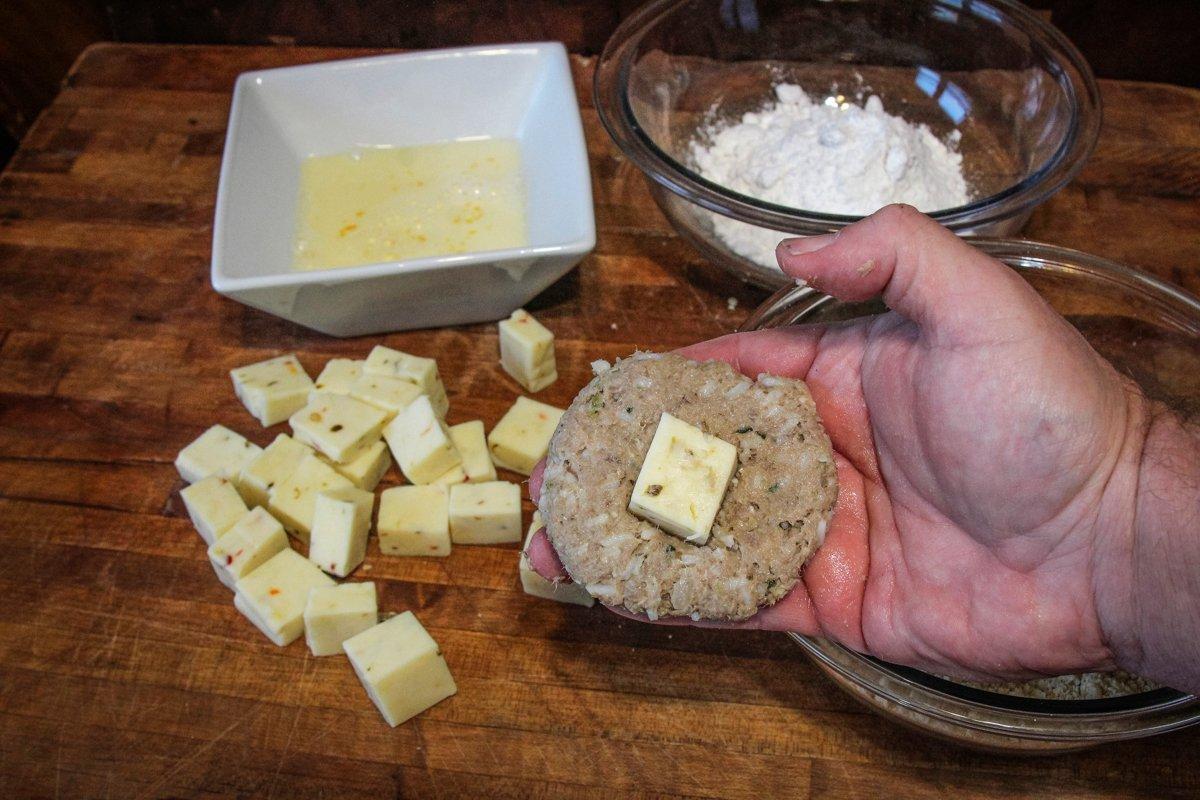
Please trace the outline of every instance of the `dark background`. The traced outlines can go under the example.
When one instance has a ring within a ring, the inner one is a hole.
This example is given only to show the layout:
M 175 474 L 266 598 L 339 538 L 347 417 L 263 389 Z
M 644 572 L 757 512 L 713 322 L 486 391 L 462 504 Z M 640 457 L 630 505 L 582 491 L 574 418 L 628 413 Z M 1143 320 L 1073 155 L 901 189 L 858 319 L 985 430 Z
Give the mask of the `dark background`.
M 616 25 L 640 4 L 639 0 L 265 0 L 109 0 L 0 0 L 0 166 L 4 163 L 41 109 L 52 99 L 72 62 L 85 47 L 96 41 L 355 46 L 397 48 L 423 48 L 522 40 L 560 40 L 574 53 L 597 54 Z M 1200 0 L 1035 0 L 1029 5 L 1042 11 L 1079 46 L 1099 76 L 1200 86 Z

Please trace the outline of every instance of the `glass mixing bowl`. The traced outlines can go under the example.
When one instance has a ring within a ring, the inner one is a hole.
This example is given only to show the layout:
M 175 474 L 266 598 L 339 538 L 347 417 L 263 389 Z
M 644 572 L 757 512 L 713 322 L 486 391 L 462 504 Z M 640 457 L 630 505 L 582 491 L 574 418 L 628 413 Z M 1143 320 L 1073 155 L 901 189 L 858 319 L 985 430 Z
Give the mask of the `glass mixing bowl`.
M 1041 700 L 1013 696 L 964 685 L 861 655 L 830 641 L 793 635 L 817 666 L 843 690 L 881 714 L 921 731 L 979 749 L 1036 754 L 1077 750 L 1104 742 L 1155 735 L 1200 722 L 1200 704 L 1196 697 L 1166 688 L 1095 700 Z M 1134 379 L 1147 394 L 1190 416 L 1200 412 L 1200 302 L 1183 291 L 1127 267 L 1077 251 L 1025 241 L 977 239 L 972 243 L 1018 271 L 1119 370 Z M 772 328 L 801 323 L 829 322 L 884 312 L 880 302 L 844 303 L 812 289 L 793 285 L 776 293 L 753 313 L 741 330 Z
M 705 179 L 691 168 L 690 145 L 711 124 L 734 120 L 765 105 L 778 82 L 798 83 L 811 95 L 857 102 L 874 93 L 888 112 L 927 126 L 939 138 L 958 131 L 964 171 L 974 201 L 960 207 L 923 210 L 956 232 L 1004 236 L 1018 231 L 1033 210 L 1076 175 L 1095 145 L 1101 121 L 1100 97 L 1093 75 L 1081 55 L 1061 33 L 1012 0 L 660 0 L 631 15 L 614 33 L 600 57 L 595 75 L 595 98 L 601 121 L 624 154 L 647 175 L 655 200 L 677 230 L 711 260 L 750 282 L 775 288 L 789 281 L 773 264 L 760 264 L 733 251 L 713 229 L 714 214 L 785 235 L 809 235 L 837 230 L 859 218 L 780 206 L 737 193 Z

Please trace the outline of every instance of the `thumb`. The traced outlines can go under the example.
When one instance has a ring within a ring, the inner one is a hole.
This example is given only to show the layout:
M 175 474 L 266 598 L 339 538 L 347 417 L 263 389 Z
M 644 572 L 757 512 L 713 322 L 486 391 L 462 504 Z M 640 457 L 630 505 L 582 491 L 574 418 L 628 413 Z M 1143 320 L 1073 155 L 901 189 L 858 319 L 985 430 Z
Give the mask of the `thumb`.
M 887 306 L 932 333 L 953 337 L 956 333 L 979 330 L 980 319 L 1002 315 L 1011 320 L 1015 310 L 1041 308 L 1041 299 L 1018 275 L 910 206 L 890 205 L 834 234 L 783 240 L 776 249 L 777 259 L 784 272 L 844 301 L 862 301 L 880 295 Z

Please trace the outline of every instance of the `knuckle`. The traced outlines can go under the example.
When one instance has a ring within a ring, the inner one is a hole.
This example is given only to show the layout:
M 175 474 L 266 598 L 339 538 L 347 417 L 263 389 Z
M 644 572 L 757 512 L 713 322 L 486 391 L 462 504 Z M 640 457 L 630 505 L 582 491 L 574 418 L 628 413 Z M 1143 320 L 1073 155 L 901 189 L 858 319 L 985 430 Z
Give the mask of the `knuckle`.
M 878 217 L 885 226 L 906 229 L 911 229 L 920 225 L 925 221 L 925 217 L 913 206 L 908 204 L 898 203 L 886 206 L 876 213 Z

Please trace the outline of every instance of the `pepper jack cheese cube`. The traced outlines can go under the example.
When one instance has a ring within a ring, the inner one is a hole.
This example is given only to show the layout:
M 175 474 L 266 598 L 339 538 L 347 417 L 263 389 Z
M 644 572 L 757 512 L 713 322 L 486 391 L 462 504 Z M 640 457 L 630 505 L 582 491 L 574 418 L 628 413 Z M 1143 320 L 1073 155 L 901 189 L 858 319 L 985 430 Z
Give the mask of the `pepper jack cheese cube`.
M 237 581 L 235 585 L 234 606 L 276 645 L 285 646 L 303 634 L 303 615 L 309 591 L 315 588 L 335 585 L 334 581 L 327 576 L 312 563 L 294 550 L 288 548 L 279 552 L 257 568 Z
M 343 647 L 360 681 L 388 724 L 394 727 L 455 693 L 457 688 L 437 644 L 412 613 L 406 611 L 345 641 Z
M 561 409 L 524 397 L 518 397 L 515 403 L 500 420 L 487 437 L 490 451 L 496 465 L 527 475 L 531 473 L 534 466 L 546 455 L 550 440 L 563 413 Z
M 212 475 L 183 489 L 180 493 L 193 524 L 204 540 L 211 545 L 249 511 L 233 484 L 229 479 L 216 475 Z
M 329 359 L 322 371 L 318 376 L 309 395 L 310 400 L 318 394 L 323 393 L 344 395 L 349 393 L 350 386 L 362 375 L 363 361 L 340 358 Z
M 440 485 L 392 487 L 382 492 L 376 528 L 381 552 L 388 555 L 405 556 L 448 556 L 451 550 L 448 520 L 449 489 Z
M 494 481 L 498 477 L 486 442 L 483 421 L 475 420 L 454 425 L 449 428 L 450 439 L 462 458 L 462 469 L 465 474 L 465 480 L 473 482 Z
M 501 481 L 470 483 L 450 486 L 449 523 L 451 538 L 455 544 L 490 544 L 521 541 L 521 518 L 520 489 L 517 484 Z
M 389 421 L 415 399 L 422 394 L 421 390 L 416 384 L 400 378 L 383 375 L 363 374 L 350 387 L 348 393 L 351 397 L 374 406 L 384 411 Z
M 275 485 L 292 474 L 305 456 L 314 452 L 311 448 L 295 440 L 286 434 L 279 434 L 273 442 L 242 468 L 237 480 L 238 489 L 248 504 L 267 507 L 270 493 Z
M 729 482 L 737 465 L 737 448 L 732 444 L 708 434 L 668 413 L 663 412 L 633 490 L 629 506 L 631 512 L 670 533 L 697 545 L 705 544 Z
M 353 487 L 353 483 L 315 455 L 308 455 L 303 458 L 295 471 L 274 487 L 267 509 L 282 522 L 289 533 L 306 542 L 309 538 L 317 495 L 323 491 Z
M 321 394 L 294 414 L 290 420 L 295 437 L 337 463 L 346 463 L 354 459 L 378 440 L 387 417 L 385 412 L 371 405 L 347 396 L 328 394 Z
M 519 574 L 523 590 L 528 594 L 546 599 L 590 607 L 594 605 L 595 599 L 581 586 L 571 581 L 554 581 L 546 579 L 533 570 L 526 552 L 534 535 L 543 525 L 540 515 L 536 510 L 532 516 L 531 522 L 519 557 Z
M 502 368 L 529 392 L 537 392 L 553 383 L 557 376 L 553 334 L 524 309 L 517 309 L 507 320 L 499 321 L 499 340 Z
M 414 484 L 426 484 L 434 481 L 455 467 L 461 466 L 461 458 L 452 443 L 445 425 L 435 413 L 428 396 L 420 396 L 401 412 L 386 427 L 383 434 L 399 467 L 408 480 Z
M 221 425 L 214 425 L 177 454 L 175 465 L 181 477 L 188 483 L 194 483 L 212 475 L 235 479 L 246 464 L 262 452 L 261 448 L 247 440 L 239 434 Z
M 314 656 L 342 655 L 344 641 L 376 625 L 378 621 L 377 593 L 374 582 L 361 582 L 314 588 L 309 593 L 304 611 L 304 626 L 306 643 Z
M 208 548 L 208 556 L 215 572 L 223 584 L 233 591 L 237 580 L 253 571 L 275 555 L 289 546 L 283 526 L 262 507 L 257 507 L 247 513 L 214 543 Z
M 295 356 L 290 354 L 235 369 L 230 372 L 236 393 L 247 409 L 265 427 L 281 422 L 305 405 L 309 391 L 313 388 L 313 383 Z
M 416 384 L 422 392 L 427 395 L 439 417 L 444 417 L 448 408 L 448 399 L 434 359 L 415 356 L 382 346 L 375 346 L 364 363 L 364 374 L 381 375 L 399 378 Z
M 431 482 L 433 484 L 448 486 L 467 482 L 468 478 L 462 466 L 460 465 L 452 468 L 448 471 Z
M 386 444 L 381 440 L 376 442 L 352 460 L 344 464 L 331 463 L 332 467 L 340 474 L 347 478 L 359 488 L 368 491 L 373 491 L 391 465 L 392 460 Z
M 375 496 L 354 486 L 320 492 L 315 500 L 310 539 L 309 558 L 324 571 L 339 577 L 347 576 L 362 563 L 365 555 Z

